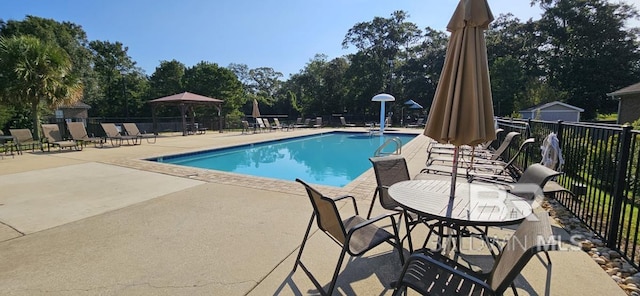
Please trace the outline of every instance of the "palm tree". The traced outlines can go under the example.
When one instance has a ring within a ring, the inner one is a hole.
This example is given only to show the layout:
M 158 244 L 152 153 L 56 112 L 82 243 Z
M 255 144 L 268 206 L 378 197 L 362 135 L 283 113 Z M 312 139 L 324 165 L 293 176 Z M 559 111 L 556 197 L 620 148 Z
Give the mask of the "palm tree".
M 31 36 L 23 35 L 24 36 L 0 37 L 0 101 L 11 105 L 28 107 L 31 111 L 34 137 L 38 138 L 40 134 L 40 118 L 39 109 L 42 106 L 54 111 L 59 106 L 72 104 L 81 99 L 83 87 L 80 79 L 72 74 L 72 62 L 67 53 L 58 46 L 43 42 L 39 39 Z

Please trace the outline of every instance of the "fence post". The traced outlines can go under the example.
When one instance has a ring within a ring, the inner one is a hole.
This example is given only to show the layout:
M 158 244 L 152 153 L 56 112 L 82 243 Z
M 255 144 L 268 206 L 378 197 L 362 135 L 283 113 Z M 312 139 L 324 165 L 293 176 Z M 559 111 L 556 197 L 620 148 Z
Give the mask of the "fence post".
M 623 202 L 625 198 L 624 193 L 626 185 L 625 174 L 626 176 L 627 166 L 630 155 L 631 133 L 632 128 L 629 124 L 622 127 L 622 132 L 620 136 L 620 148 L 618 158 L 618 162 L 616 174 L 614 182 L 612 213 L 609 223 L 609 232 L 607 242 L 607 247 L 612 248 L 616 248 L 616 244 L 618 240 L 618 234 Z
M 557 122 L 556 131 L 556 135 L 560 144 L 564 143 L 563 142 L 562 140 L 563 136 L 563 122 L 562 120 L 558 120 Z

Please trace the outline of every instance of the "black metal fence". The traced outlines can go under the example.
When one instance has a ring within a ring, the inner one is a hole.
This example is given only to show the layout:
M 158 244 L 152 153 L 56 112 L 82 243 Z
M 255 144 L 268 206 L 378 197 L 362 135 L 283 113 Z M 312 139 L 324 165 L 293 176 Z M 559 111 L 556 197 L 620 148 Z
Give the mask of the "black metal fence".
M 559 140 L 564 158 L 563 173 L 556 181 L 576 195 L 559 194 L 554 197 L 604 241 L 608 248 L 617 250 L 631 263 L 637 268 L 640 263 L 638 232 L 640 225 L 640 180 L 640 131 L 633 130 L 630 126 L 576 122 L 553 122 L 533 120 L 498 119 L 499 126 L 507 131 L 520 131 L 526 138 L 533 137 L 539 145 L 527 150 L 526 155 L 517 163 L 522 169 L 532 163 L 539 162 L 542 158 L 540 145 L 545 137 L 551 132 L 555 132 Z

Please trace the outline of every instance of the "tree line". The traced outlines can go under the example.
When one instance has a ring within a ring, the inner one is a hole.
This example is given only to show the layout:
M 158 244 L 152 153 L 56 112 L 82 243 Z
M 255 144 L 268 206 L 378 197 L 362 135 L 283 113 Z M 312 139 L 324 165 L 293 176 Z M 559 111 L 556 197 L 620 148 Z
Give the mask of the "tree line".
M 187 91 L 224 100 L 222 115 L 228 123 L 238 122 L 247 114 L 251 114 L 252 100 L 258 100 L 263 114 L 285 115 L 291 118 L 342 115 L 361 121 L 376 118 L 379 106 L 370 100 L 376 94 L 387 91 L 398 99 L 390 108 L 397 124 L 404 101 L 412 99 L 425 107 L 423 115 L 427 112 L 436 89 L 446 52 L 448 33 L 428 27 L 420 28 L 409 20 L 409 12 L 395 11 L 388 17 L 375 17 L 369 21 L 357 23 L 345 33 L 342 47 L 356 49 L 355 53 L 331 59 L 323 54 L 317 54 L 297 73 L 285 79 L 281 73 L 270 67 L 251 68 L 241 63 L 233 63 L 224 67 L 208 60 L 189 67 L 177 60 L 161 61 L 153 73 L 147 75 L 127 53 L 129 48 L 120 42 L 89 40 L 81 25 L 28 15 L 22 20 L 0 20 L 0 128 L 19 127 L 37 128 L 39 122 L 59 107 L 81 100 L 92 107 L 90 117 L 142 118 L 152 116 L 148 100 Z M 534 0 L 530 3 L 542 8 L 543 13 L 540 19 L 522 21 L 510 14 L 497 16 L 486 34 L 488 55 L 495 114 L 501 116 L 516 115 L 519 110 L 538 104 L 559 100 L 585 109 L 582 118 L 592 119 L 599 115 L 617 111 L 617 102 L 605 94 L 640 81 L 640 28 L 627 28 L 629 21 L 638 19 L 638 12 L 632 5 L 601 0 Z M 161 116 L 178 116 L 177 110 L 166 108 L 159 111 Z M 218 113 L 202 107 L 197 112 L 203 114 Z

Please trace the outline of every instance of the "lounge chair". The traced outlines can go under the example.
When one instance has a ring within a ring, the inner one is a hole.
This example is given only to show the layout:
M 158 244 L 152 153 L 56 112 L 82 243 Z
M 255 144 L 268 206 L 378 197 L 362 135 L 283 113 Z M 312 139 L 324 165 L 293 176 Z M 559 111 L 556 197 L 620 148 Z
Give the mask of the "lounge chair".
M 403 251 L 398 234 L 398 229 L 393 214 L 381 215 L 375 218 L 368 220 L 359 216 L 355 198 L 351 196 L 344 196 L 332 198 L 326 196 L 299 179 L 295 180 L 304 186 L 313 207 L 313 211 L 293 268 L 294 273 L 299 265 L 322 295 L 332 295 L 346 252 L 352 256 L 360 256 L 377 246 L 385 242 L 394 246 L 400 255 L 400 262 L 404 263 Z M 320 230 L 326 234 L 342 248 L 333 276 L 326 291 L 300 259 L 311 230 L 314 220 L 317 220 L 317 224 Z M 355 215 L 342 220 L 336 201 L 350 199 L 353 203 Z M 388 218 L 393 229 L 393 233 L 377 226 L 373 223 Z
M 100 123 L 105 133 L 107 139 L 109 139 L 112 146 L 115 147 L 119 147 L 123 141 L 127 141 L 127 145 L 136 145 L 140 144 L 140 138 L 136 136 L 122 135 L 114 123 Z
M 271 127 L 275 130 L 280 130 L 282 131 L 285 127 L 281 125 L 281 124 L 278 118 L 277 118 L 272 119 L 274 120 L 274 125 Z
M 519 178 L 514 182 L 512 182 L 508 179 L 503 179 L 499 176 L 483 174 L 476 174 L 469 177 L 469 182 L 485 182 L 500 185 L 505 187 L 504 189 L 515 195 L 529 199 L 540 197 L 545 194 L 544 189 L 547 184 L 553 178 L 562 174 L 562 173 L 546 167 L 540 164 L 536 163 L 527 167 Z
M 490 141 L 477 145 L 473 147 L 466 145 L 458 147 L 461 148 L 463 153 L 469 152 L 473 150 L 479 151 L 483 151 L 487 150 L 491 151 L 492 148 L 491 145 L 498 140 L 498 135 L 505 130 L 498 127 L 495 131 L 496 136 L 495 140 Z M 456 147 L 452 144 L 448 144 L 438 143 L 437 141 L 433 141 L 428 144 L 427 150 L 444 149 L 444 153 L 452 153 L 452 150 Z
M 22 147 L 31 147 L 32 152 L 36 150 L 34 149 L 38 146 L 40 150 L 43 150 L 42 142 L 33 139 L 32 132 L 28 129 L 10 129 L 9 131 L 13 138 L 13 142 L 18 154 L 22 154 Z
M 156 143 L 157 135 L 156 135 L 152 133 L 141 133 L 136 124 L 134 123 L 123 123 L 123 126 L 127 134 L 126 135 L 139 137 L 141 139 L 146 139 L 147 143 L 152 143 L 152 144 Z M 153 140 L 152 142 L 150 141 Z
M 67 128 L 70 134 L 72 139 L 79 142 L 84 146 L 88 143 L 93 143 L 95 147 L 99 147 L 102 148 L 105 141 L 103 138 L 90 136 L 88 135 L 83 122 L 67 122 Z
M 242 127 L 241 135 L 242 134 L 248 134 L 250 129 L 250 127 L 248 121 L 244 120 L 241 121 Z
M 51 146 L 57 146 L 61 150 L 65 148 L 69 148 L 78 151 L 82 150 L 82 143 L 74 140 L 64 140 L 60 132 L 58 124 L 42 124 L 41 126 L 43 134 L 45 138 L 47 147 L 47 151 L 50 151 Z
M 2 148 L 4 154 L 0 154 L 0 159 L 3 159 L 4 155 L 11 155 L 13 159 L 14 155 L 13 150 L 15 146 L 13 142 L 13 137 L 11 136 L 5 136 L 2 130 L 0 130 L 0 148 Z
M 473 153 L 462 154 L 462 156 L 473 156 L 474 161 L 480 161 L 484 159 L 491 161 L 499 160 L 506 151 L 515 138 L 521 134 L 518 132 L 509 132 L 505 137 L 500 146 L 495 151 L 491 152 L 488 150 L 484 150 L 484 153 L 479 152 L 477 153 L 473 152 Z M 436 162 L 442 162 L 449 163 L 453 161 L 453 157 L 452 157 L 454 150 L 448 149 L 429 149 L 427 157 L 427 166 Z
M 269 120 L 267 119 L 269 118 L 262 118 L 262 121 L 264 125 L 265 130 L 270 131 L 274 131 L 275 129 L 275 127 L 271 125 Z
M 411 124 L 407 124 L 406 128 L 414 128 L 423 127 L 425 126 L 424 119 L 425 118 L 419 118 L 415 123 Z
M 266 126 L 262 118 L 256 118 L 256 120 L 257 128 L 258 128 L 260 132 L 267 130 Z
M 314 125 L 311 127 L 316 128 L 321 128 L 323 126 L 322 121 L 322 117 L 316 117 L 316 119 Z
M 351 123 L 347 123 L 344 117 L 340 117 L 340 122 L 341 120 L 342 127 L 356 127 L 356 124 Z
M 520 177 L 521 171 L 513 165 L 517 159 L 529 145 L 535 143 L 535 139 L 529 138 L 520 145 L 518 151 L 514 154 L 510 160 L 506 162 L 498 160 L 477 159 L 472 162 L 468 162 L 460 159 L 457 174 L 469 178 L 477 175 L 484 176 L 493 176 L 494 179 L 511 180 L 516 180 Z M 437 173 L 452 174 L 452 162 L 443 162 L 439 164 L 429 164 L 421 170 L 420 174 L 426 173 L 439 174 Z
M 303 123 L 299 124 L 297 123 L 293 126 L 296 128 L 303 128 L 310 127 L 310 124 L 311 120 L 312 119 L 309 118 L 305 119 Z
M 462 264 L 443 255 L 426 249 L 413 253 L 405 264 L 398 281 L 391 284 L 396 287 L 393 295 L 398 295 L 410 288 L 424 295 L 502 295 L 511 286 L 516 296 L 517 293 L 513 282 L 534 255 L 541 251 L 545 253 L 547 262 L 547 268 L 551 267 L 551 261 L 547 251 L 558 250 L 558 243 L 554 238 L 547 211 L 541 212 L 530 216 L 521 223 L 516 231 L 506 244 L 496 259 L 490 272 L 486 273 L 475 271 Z

